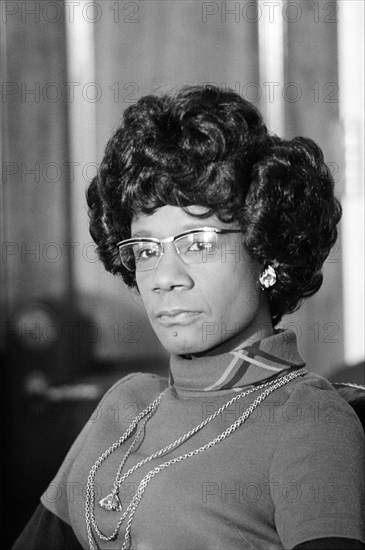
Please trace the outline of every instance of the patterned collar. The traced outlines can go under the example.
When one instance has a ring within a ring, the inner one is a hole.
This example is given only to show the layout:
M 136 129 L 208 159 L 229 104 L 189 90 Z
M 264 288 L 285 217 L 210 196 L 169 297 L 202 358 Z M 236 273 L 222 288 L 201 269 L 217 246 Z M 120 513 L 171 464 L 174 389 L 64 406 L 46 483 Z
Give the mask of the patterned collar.
M 289 330 L 277 330 L 274 334 L 254 343 L 246 342 L 242 343 L 232 351 L 215 356 L 191 357 L 171 354 L 170 363 L 170 385 L 183 390 L 206 392 L 232 389 L 237 392 L 243 387 L 257 384 L 275 377 L 281 372 L 305 366 L 305 362 L 298 352 L 296 334 Z

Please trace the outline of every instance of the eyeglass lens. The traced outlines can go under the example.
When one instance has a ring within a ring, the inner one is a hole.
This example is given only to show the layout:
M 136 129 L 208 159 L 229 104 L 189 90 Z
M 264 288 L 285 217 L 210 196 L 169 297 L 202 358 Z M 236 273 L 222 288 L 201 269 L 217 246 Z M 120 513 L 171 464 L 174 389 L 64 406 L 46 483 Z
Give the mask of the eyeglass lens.
M 184 262 L 188 264 L 199 263 L 203 263 L 215 260 L 221 239 L 226 237 L 213 231 L 206 231 L 204 232 L 196 232 L 177 238 L 174 242 L 176 250 Z M 163 251 L 163 244 L 145 241 L 140 241 L 137 243 L 124 245 L 120 247 L 120 255 L 123 265 L 132 271 L 146 271 L 156 268 Z

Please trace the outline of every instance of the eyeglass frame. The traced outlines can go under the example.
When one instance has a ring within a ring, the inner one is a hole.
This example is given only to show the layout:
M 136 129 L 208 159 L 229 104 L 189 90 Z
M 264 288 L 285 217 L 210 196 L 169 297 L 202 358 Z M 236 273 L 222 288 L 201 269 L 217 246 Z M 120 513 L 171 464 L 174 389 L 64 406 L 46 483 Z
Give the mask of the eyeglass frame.
M 174 236 L 170 236 L 163 239 L 160 239 L 152 237 L 134 237 L 124 240 L 118 242 L 116 246 L 118 247 L 119 255 L 121 247 L 125 245 L 137 244 L 141 242 L 145 242 L 154 243 L 161 246 L 162 250 L 155 267 L 150 268 L 144 271 L 150 271 L 157 268 L 159 264 L 161 258 L 164 254 L 164 250 L 163 243 L 174 242 L 176 252 L 180 257 L 180 250 L 176 246 L 175 241 L 182 237 L 195 233 L 202 232 L 213 232 L 217 234 L 242 233 L 242 229 L 228 229 L 205 226 L 203 227 L 194 228 L 186 230 Z M 137 269 L 132 270 L 126 266 L 120 256 L 123 265 L 128 271 L 133 272 Z M 186 262 L 181 258 L 184 263 Z

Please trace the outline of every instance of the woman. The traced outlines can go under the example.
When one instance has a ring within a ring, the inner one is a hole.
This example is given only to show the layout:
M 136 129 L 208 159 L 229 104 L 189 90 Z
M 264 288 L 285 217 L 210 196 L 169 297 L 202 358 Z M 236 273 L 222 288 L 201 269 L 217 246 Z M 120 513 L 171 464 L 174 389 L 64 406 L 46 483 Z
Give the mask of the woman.
M 269 135 L 258 110 L 233 92 L 200 86 L 184 88 L 174 96 L 146 96 L 125 111 L 122 123 L 109 142 L 98 174 L 88 189 L 91 232 L 106 270 L 122 276 L 127 285 L 138 290 L 151 323 L 163 346 L 171 353 L 169 378 L 139 373 L 126 376 L 111 388 L 74 444 L 31 521 L 13 548 L 68 548 L 203 549 L 364 548 L 361 515 L 363 488 L 362 456 L 363 432 L 355 413 L 324 378 L 308 372 L 297 349 L 295 334 L 275 328 L 284 314 L 295 310 L 303 298 L 313 295 L 322 285 L 322 266 L 336 240 L 341 209 L 333 193 L 333 180 L 320 150 L 310 139 L 298 138 L 288 141 Z M 134 418 L 124 413 L 115 418 L 116 403 L 119 411 L 134 410 Z

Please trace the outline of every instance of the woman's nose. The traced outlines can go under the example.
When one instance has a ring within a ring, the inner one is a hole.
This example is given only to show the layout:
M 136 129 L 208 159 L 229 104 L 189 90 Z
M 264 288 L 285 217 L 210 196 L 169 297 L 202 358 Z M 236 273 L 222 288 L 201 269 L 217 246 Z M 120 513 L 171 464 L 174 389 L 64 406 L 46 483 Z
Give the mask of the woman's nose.
M 152 284 L 152 289 L 155 291 L 163 290 L 168 291 L 175 289 L 189 289 L 194 286 L 194 282 L 189 272 L 188 265 L 183 261 L 176 248 L 173 242 L 168 243 L 164 243 L 164 250 L 161 256 L 158 264 L 153 273 Z

